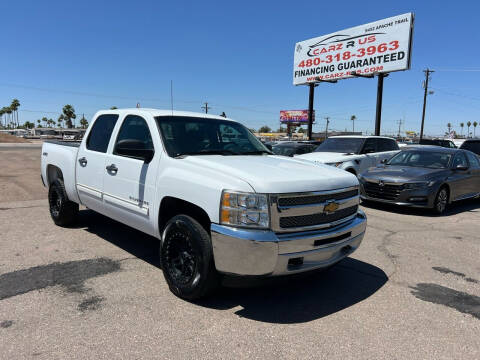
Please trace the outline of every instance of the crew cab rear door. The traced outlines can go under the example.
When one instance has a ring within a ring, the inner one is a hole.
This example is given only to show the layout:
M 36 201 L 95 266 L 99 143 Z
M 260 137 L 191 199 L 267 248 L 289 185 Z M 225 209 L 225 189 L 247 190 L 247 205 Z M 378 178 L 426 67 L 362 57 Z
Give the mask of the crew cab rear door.
M 154 206 L 156 190 L 155 184 L 161 151 L 159 135 L 153 118 L 148 119 L 138 115 L 125 114 L 106 155 L 106 162 L 103 170 L 104 182 L 104 192 L 103 196 L 106 215 L 116 220 L 149 234 L 153 235 L 156 221 L 154 217 Z M 152 157 L 148 159 L 142 158 L 147 151 L 152 152 Z
M 103 181 L 105 170 L 105 162 L 106 154 L 111 136 L 118 119 L 120 115 L 114 114 L 102 114 L 95 119 L 89 131 L 86 135 L 86 140 L 82 142 L 79 148 L 76 167 L 76 183 L 78 193 L 81 203 L 91 209 L 101 213 L 104 213 L 103 202 Z

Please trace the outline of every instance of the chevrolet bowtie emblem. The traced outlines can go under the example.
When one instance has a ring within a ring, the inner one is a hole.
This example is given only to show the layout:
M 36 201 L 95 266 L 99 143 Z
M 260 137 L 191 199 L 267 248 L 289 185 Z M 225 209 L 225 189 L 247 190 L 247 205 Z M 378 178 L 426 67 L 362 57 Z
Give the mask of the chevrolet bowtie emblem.
M 324 206 L 324 212 L 328 214 L 328 213 L 332 213 L 336 211 L 339 207 L 339 204 L 335 202 L 329 202 L 328 204 Z

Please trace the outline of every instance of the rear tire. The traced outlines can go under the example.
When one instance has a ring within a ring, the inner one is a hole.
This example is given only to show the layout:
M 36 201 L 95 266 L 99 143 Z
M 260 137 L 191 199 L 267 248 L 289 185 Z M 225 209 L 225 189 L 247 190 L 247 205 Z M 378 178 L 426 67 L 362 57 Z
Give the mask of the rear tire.
M 76 219 L 79 210 L 79 206 L 78 204 L 68 200 L 64 185 L 63 180 L 57 179 L 50 185 L 48 195 L 50 213 L 53 220 L 56 225 L 64 227 L 68 226 L 74 223 Z
M 448 189 L 444 186 L 442 186 L 439 190 L 435 198 L 433 210 L 436 214 L 441 215 L 445 213 L 448 203 L 448 195 L 449 197 Z
M 194 219 L 185 215 L 177 215 L 168 221 L 164 230 L 161 244 L 160 255 L 163 273 L 171 291 L 178 297 L 189 300 L 195 300 L 209 295 L 219 286 L 219 276 L 214 266 L 213 253 L 210 237 L 206 230 Z

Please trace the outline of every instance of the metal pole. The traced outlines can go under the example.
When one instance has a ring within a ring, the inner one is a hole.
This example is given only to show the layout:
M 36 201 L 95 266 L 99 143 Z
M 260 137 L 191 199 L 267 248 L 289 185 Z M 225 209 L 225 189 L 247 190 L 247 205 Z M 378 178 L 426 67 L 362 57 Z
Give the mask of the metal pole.
M 312 135 L 313 115 L 314 91 L 315 85 L 315 84 L 310 82 L 309 87 L 309 98 L 308 117 L 308 133 L 307 131 L 308 140 L 312 140 Z
M 328 129 L 329 121 L 329 117 L 325 117 L 326 121 L 325 137 L 325 141 L 327 139 L 328 135 Z
M 375 135 L 378 136 L 380 135 L 381 125 L 381 114 L 382 108 L 383 86 L 383 80 L 386 74 L 382 73 L 378 73 L 377 98 L 376 110 L 375 131 Z
M 424 95 L 423 106 L 422 118 L 420 136 L 420 140 L 422 140 L 423 136 L 424 128 L 424 124 L 426 107 L 426 103 L 428 91 L 428 88 L 429 74 L 433 72 L 434 71 L 430 70 L 427 68 L 428 69 L 424 70 L 426 78 L 425 83 Z

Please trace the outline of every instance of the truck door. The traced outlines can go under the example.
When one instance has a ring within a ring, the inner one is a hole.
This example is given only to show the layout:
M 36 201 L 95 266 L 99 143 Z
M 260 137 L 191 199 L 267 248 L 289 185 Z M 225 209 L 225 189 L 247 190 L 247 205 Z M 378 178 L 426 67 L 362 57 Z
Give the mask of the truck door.
M 97 116 L 85 140 L 79 148 L 76 167 L 76 183 L 78 193 L 81 203 L 89 208 L 98 212 L 103 213 L 103 201 L 102 197 L 103 191 L 103 180 L 105 169 L 105 159 L 108 146 L 113 130 L 118 119 L 119 115 L 115 114 L 106 114 Z
M 453 160 L 452 168 L 453 172 L 449 179 L 451 184 L 450 188 L 451 190 L 450 198 L 453 200 L 459 200 L 468 197 L 472 194 L 471 187 L 472 178 L 471 169 L 464 153 L 462 152 L 457 152 Z M 465 169 L 460 170 L 457 168 L 460 166 Z
M 156 191 L 155 185 L 158 166 L 161 152 L 155 148 L 152 133 L 157 130 L 152 118 L 152 127 L 143 117 L 136 115 L 126 115 L 118 131 L 115 141 L 109 149 L 103 170 L 104 178 L 104 204 L 107 216 L 152 235 L 154 234 L 155 218 L 153 220 L 155 195 Z M 150 153 L 152 158 L 147 159 L 143 156 Z M 155 133 L 156 139 L 160 137 Z

